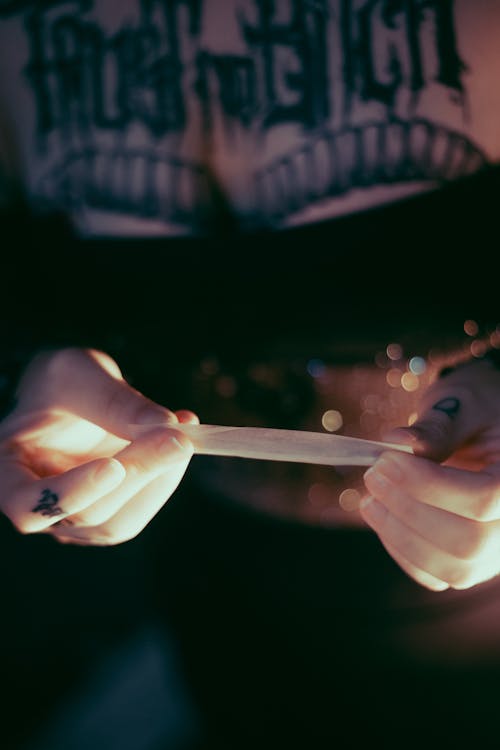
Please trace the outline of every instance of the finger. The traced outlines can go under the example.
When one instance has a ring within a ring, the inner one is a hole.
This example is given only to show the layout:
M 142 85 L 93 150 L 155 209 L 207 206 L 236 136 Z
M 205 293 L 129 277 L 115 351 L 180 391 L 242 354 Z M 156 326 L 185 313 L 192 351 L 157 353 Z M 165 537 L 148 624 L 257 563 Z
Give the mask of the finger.
M 389 554 L 407 575 L 413 579 L 418 583 L 428 589 L 436 592 L 440 592 L 449 589 L 449 584 L 439 579 L 416 567 L 410 562 L 394 547 L 390 544 L 381 540 L 383 545 Z
M 42 374 L 35 367 L 20 384 L 20 397 L 32 408 L 57 408 L 65 410 L 97 425 L 116 436 L 129 440 L 134 439 L 135 433 L 130 425 L 175 424 L 178 420 L 174 413 L 150 400 L 129 385 L 123 378 L 116 363 L 106 354 L 94 350 L 74 349 L 64 349 L 52 355 Z
M 175 413 L 180 423 L 185 424 L 200 424 L 200 421 L 197 415 L 193 412 L 189 410 L 179 410 L 175 412 Z
M 165 486 L 174 491 L 185 471 L 193 453 L 193 446 L 187 438 L 178 432 L 162 428 L 158 428 L 147 433 L 116 454 L 116 458 L 126 471 L 126 477 L 117 489 L 102 497 L 77 515 L 69 519 L 75 527 L 92 527 L 104 525 L 154 480 L 165 474 L 170 475 L 165 480 Z M 137 507 L 138 516 L 145 517 L 156 512 L 158 508 L 152 511 L 150 506 L 144 506 L 138 502 Z M 160 508 L 166 499 L 164 495 L 157 500 Z M 67 532 L 67 522 L 63 528 Z
M 89 527 L 52 528 L 52 533 L 59 538 L 69 542 L 73 539 L 83 543 L 98 545 L 115 545 L 123 543 L 136 537 L 162 508 L 178 486 L 187 468 L 187 462 L 182 462 L 174 465 L 166 472 L 152 481 L 126 503 L 113 515 L 102 524 Z
M 2 484 L 5 500 L 3 510 L 21 533 L 33 533 L 38 532 L 50 526 L 66 516 L 80 512 L 117 487 L 125 478 L 125 470 L 118 460 L 106 458 L 95 460 L 79 466 L 61 474 L 34 481 L 32 472 L 21 465 L 3 463 Z
M 460 559 L 472 561 L 486 555 L 491 548 L 498 546 L 500 527 L 500 522 L 485 523 L 463 517 L 456 514 L 420 502 L 412 497 L 401 487 L 390 482 L 378 481 L 375 475 L 369 471 L 365 474 L 365 483 L 370 493 L 394 516 L 433 545 Z
M 422 503 L 471 519 L 484 522 L 498 520 L 500 516 L 500 470 L 498 465 L 489 467 L 488 471 L 473 472 L 440 465 L 430 460 L 395 451 L 383 453 L 377 461 L 365 474 L 365 482 L 369 491 L 376 496 L 386 491 L 389 485 L 401 491 Z
M 464 561 L 456 558 L 430 543 L 399 520 L 374 498 L 368 497 L 362 501 L 360 508 L 361 515 L 366 522 L 377 534 L 384 545 L 391 548 L 412 566 L 426 574 L 453 587 L 458 587 L 466 585 L 470 578 L 470 566 Z
M 417 419 L 411 426 L 398 428 L 385 437 L 389 441 L 412 445 L 414 453 L 438 461 L 444 461 L 461 446 L 483 430 L 489 424 L 491 409 L 482 397 L 482 389 L 470 386 L 471 369 L 464 368 L 437 382 L 425 393 L 417 411 Z M 486 373 L 483 377 L 491 377 L 490 373 Z

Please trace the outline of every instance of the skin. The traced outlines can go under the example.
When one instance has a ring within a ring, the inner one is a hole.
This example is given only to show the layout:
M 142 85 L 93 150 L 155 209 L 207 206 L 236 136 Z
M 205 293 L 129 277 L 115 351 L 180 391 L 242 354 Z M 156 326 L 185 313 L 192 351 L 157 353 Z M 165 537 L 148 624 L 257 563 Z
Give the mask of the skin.
M 196 415 L 187 411 L 172 412 L 152 402 L 125 382 L 117 365 L 108 355 L 94 350 L 66 349 L 37 356 L 26 369 L 17 391 L 17 406 L 0 425 L 0 508 L 21 533 L 49 533 L 60 542 L 77 544 L 108 545 L 119 544 L 135 537 L 161 508 L 177 487 L 183 476 L 193 452 L 192 443 L 174 428 L 179 423 L 198 423 Z
M 147 399 L 125 382 L 116 363 L 106 354 L 93 350 L 68 349 L 37 356 L 27 369 L 17 390 L 17 405 L 0 426 L 0 507 L 21 533 L 48 533 L 62 543 L 112 545 L 134 538 L 158 512 L 177 487 L 188 466 L 194 448 L 174 426 L 182 422 L 199 422 L 191 411 L 172 412 Z M 421 400 L 417 421 L 409 428 L 400 428 L 386 438 L 413 446 L 414 456 L 389 450 L 364 474 L 368 495 L 361 504 L 361 515 L 399 566 L 419 584 L 434 591 L 469 588 L 500 574 L 500 371 L 486 360 L 465 364 L 430 386 Z
M 362 502 L 360 511 L 365 521 L 373 529 L 388 552 L 405 572 L 421 585 L 431 590 L 467 589 L 496 576 L 500 571 L 500 373 L 488 360 L 479 360 L 461 366 L 433 384 L 423 396 L 418 412 L 418 418 L 412 427 L 399 429 L 387 437 L 392 440 L 412 445 L 415 456 L 392 451 L 384 453 L 365 475 L 365 484 L 369 494 Z

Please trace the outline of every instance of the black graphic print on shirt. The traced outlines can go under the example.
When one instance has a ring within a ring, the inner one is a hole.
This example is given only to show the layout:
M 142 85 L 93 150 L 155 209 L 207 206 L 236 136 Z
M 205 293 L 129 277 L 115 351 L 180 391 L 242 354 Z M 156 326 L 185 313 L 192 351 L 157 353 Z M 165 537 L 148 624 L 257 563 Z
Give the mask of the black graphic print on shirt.
M 458 47 L 453 0 L 243 0 L 226 3 L 207 0 L 136 0 L 126 4 L 130 12 L 116 24 L 101 21 L 97 0 L 5 0 L 0 3 L 0 16 L 22 15 L 29 53 L 23 72 L 35 105 L 34 135 L 40 155 L 47 154 L 47 166 L 39 180 L 39 192 L 57 204 L 76 210 L 83 207 L 194 226 L 210 211 L 210 182 L 201 152 L 183 153 L 182 144 L 196 131 L 193 141 L 207 143 L 217 138 L 231 154 L 240 135 L 255 141 L 260 152 L 266 154 L 266 138 L 280 129 L 294 127 L 298 136 L 285 154 L 272 152 L 249 172 L 247 189 L 249 225 L 278 224 L 298 211 L 329 198 L 378 185 L 454 179 L 484 167 L 486 154 L 463 134 L 415 113 L 420 97 L 435 83 L 467 118 L 466 63 Z M 214 12 L 220 25 L 227 21 L 236 36 L 215 45 L 205 42 L 205 31 Z M 368 105 L 378 105 L 378 117 L 362 112 Z M 57 141 L 57 158 L 48 158 Z

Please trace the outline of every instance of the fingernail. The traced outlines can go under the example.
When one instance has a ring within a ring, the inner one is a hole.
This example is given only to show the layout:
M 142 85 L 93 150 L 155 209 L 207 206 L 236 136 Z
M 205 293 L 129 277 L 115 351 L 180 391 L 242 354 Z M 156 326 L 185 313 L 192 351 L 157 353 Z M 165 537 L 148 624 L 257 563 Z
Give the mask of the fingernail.
M 126 474 L 125 468 L 123 466 L 118 460 L 111 458 L 105 463 L 97 467 L 94 477 L 103 490 L 104 489 L 109 486 L 110 488 L 115 486 L 121 482 L 125 478 Z
M 376 495 L 382 495 L 387 492 L 390 486 L 390 482 L 384 475 L 380 474 L 377 468 L 372 467 L 364 474 L 365 483 L 369 491 Z

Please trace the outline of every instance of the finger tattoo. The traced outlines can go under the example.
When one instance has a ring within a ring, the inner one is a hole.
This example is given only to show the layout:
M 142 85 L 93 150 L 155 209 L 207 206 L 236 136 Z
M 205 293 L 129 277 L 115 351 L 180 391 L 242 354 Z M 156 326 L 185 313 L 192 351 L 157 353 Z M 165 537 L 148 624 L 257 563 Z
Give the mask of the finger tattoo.
M 33 513 L 39 513 L 44 516 L 52 517 L 61 515 L 65 515 L 63 509 L 58 505 L 59 499 L 58 495 L 49 489 L 43 489 L 41 497 L 37 502 L 37 505 L 32 510 Z
M 452 420 L 456 417 L 459 411 L 460 407 L 460 402 L 457 398 L 453 397 L 448 397 L 441 400 L 435 404 L 432 408 L 434 410 L 443 412 L 445 414 Z

